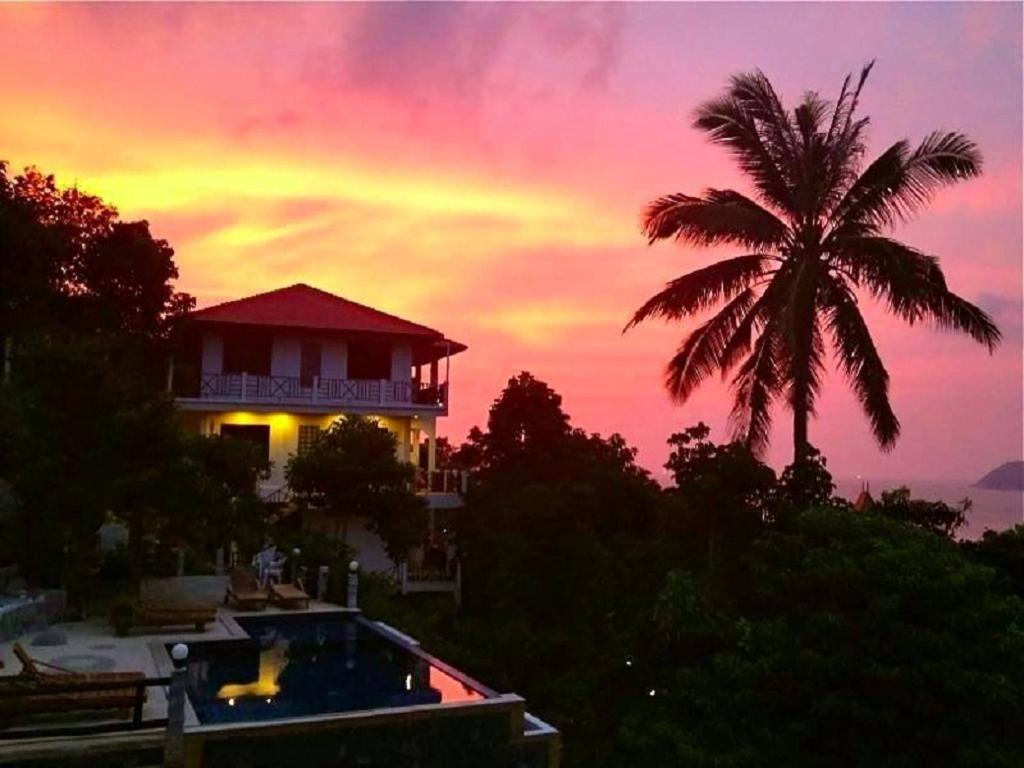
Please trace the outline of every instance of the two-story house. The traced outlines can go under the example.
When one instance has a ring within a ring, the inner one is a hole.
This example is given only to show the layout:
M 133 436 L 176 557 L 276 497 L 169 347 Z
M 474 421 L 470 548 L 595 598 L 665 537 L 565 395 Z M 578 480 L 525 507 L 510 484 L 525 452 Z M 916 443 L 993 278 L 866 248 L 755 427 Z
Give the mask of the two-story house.
M 262 446 L 273 466 L 260 491 L 267 501 L 287 501 L 288 492 L 284 471 L 289 455 L 302 452 L 322 429 L 346 414 L 362 414 L 374 418 L 397 437 L 399 458 L 421 467 L 421 488 L 425 491 L 456 491 L 435 474 L 436 418 L 448 414 L 450 358 L 467 347 L 432 329 L 303 284 L 295 285 L 201 309 L 191 315 L 180 352 L 173 361 L 168 380 L 185 423 L 198 433 L 228 435 L 248 439 Z M 427 494 L 433 507 L 451 505 L 452 493 Z

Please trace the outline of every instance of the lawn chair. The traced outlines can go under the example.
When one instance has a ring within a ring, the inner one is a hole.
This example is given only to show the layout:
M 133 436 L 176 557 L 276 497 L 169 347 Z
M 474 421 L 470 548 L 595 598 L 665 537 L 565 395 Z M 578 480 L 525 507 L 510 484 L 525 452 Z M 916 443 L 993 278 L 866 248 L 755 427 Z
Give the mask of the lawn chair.
M 297 579 L 294 583 L 274 584 L 270 585 L 270 600 L 284 608 L 292 607 L 308 609 L 310 600 L 310 597 L 303 587 L 301 580 Z
M 0 693 L 9 695 L 0 695 L 0 716 L 8 717 L 25 714 L 58 713 L 85 710 L 120 710 L 141 708 L 146 699 L 145 678 L 143 672 L 116 672 L 84 673 L 68 670 L 30 657 L 22 646 L 16 642 L 13 653 L 23 666 L 19 674 L 0 678 Z M 112 688 L 83 691 L 61 691 L 62 687 L 78 684 L 105 684 L 110 684 Z
M 216 607 L 207 605 L 174 605 L 147 601 L 143 601 L 138 605 L 119 606 L 111 613 L 111 621 L 119 635 L 125 635 L 132 626 L 160 628 L 164 627 L 193 626 L 199 632 L 205 631 L 206 625 L 216 621 Z
M 225 605 L 232 603 L 238 608 L 253 608 L 261 610 L 266 607 L 268 600 L 267 590 L 260 585 L 255 575 L 249 569 L 235 569 L 230 575 L 227 589 L 224 600 Z
M 280 583 L 283 573 L 283 568 L 287 558 L 278 552 L 277 547 L 272 545 L 263 549 L 254 556 L 252 564 L 256 571 L 258 581 L 261 586 L 265 587 L 274 582 Z

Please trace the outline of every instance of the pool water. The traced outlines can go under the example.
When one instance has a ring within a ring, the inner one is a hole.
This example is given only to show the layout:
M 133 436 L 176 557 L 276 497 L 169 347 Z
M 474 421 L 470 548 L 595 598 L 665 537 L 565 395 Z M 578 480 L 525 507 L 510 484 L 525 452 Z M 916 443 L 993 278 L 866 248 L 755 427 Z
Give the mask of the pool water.
M 417 649 L 399 643 L 364 619 L 343 614 L 305 614 L 289 616 L 242 617 L 236 620 L 250 638 L 236 640 L 189 643 L 189 698 L 201 724 L 260 721 L 332 713 L 480 700 L 491 694 L 484 689 L 480 690 L 452 674 Z

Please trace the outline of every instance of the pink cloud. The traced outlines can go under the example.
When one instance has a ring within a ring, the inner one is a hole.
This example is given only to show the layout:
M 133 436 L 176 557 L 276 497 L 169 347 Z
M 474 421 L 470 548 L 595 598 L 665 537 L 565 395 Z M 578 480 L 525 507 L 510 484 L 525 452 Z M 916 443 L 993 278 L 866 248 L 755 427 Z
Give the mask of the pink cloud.
M 879 60 L 863 104 L 873 116 L 872 154 L 904 136 L 919 139 L 935 128 L 962 129 L 977 140 L 987 160 L 984 177 L 941 193 L 916 222 L 896 230 L 899 237 L 940 257 L 953 288 L 989 308 L 1005 328 L 1007 341 L 993 358 L 963 339 L 922 328 L 908 329 L 873 305 L 865 309 L 887 361 L 905 434 L 894 453 L 879 454 L 842 377 L 830 374 L 812 435 L 839 473 L 972 475 L 1019 452 L 1021 437 L 1020 299 L 1021 295 L 1021 8 L 1013 5 L 808 5 L 796 19 L 770 4 L 511 5 L 229 5 L 5 6 L 0 9 L 0 86 L 8 96 L 0 140 L 14 164 L 36 163 L 84 186 L 104 185 L 127 216 L 145 216 L 176 248 L 183 286 L 205 303 L 302 280 L 441 328 L 471 347 L 454 362 L 453 412 L 444 429 L 456 438 L 486 419 L 486 409 L 510 375 L 528 368 L 560 390 L 576 423 L 593 430 L 621 432 L 639 447 L 646 466 L 660 467 L 668 434 L 701 419 L 726 436 L 729 388 L 716 380 L 684 407 L 672 406 L 661 387 L 662 368 L 686 329 L 653 325 L 620 333 L 632 310 L 666 281 L 729 251 L 702 254 L 665 243 L 649 249 L 637 232 L 642 205 L 662 193 L 745 184 L 727 155 L 689 127 L 695 105 L 718 92 L 732 72 L 760 65 L 790 100 L 813 87 L 832 97 L 844 74 L 875 55 Z M 787 460 L 787 414 L 780 410 L 771 460 Z

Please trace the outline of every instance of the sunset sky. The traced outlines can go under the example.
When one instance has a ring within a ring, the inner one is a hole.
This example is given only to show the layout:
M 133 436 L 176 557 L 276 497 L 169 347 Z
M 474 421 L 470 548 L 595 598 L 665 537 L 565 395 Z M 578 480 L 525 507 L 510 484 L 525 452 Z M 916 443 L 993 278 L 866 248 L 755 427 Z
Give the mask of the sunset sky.
M 208 304 L 302 281 L 440 329 L 471 348 L 453 361 L 452 413 L 441 430 L 457 441 L 486 417 L 487 408 L 511 374 L 527 369 L 559 391 L 574 423 L 591 431 L 624 433 L 649 469 L 661 469 L 668 434 L 703 419 L 723 438 L 729 406 L 727 387 L 716 380 L 683 408 L 671 405 L 661 386 L 662 370 L 683 329 L 655 324 L 620 333 L 633 310 L 668 279 L 705 264 L 716 255 L 665 243 L 648 248 L 637 227 L 644 202 L 665 193 L 745 184 L 726 154 L 689 126 L 694 107 L 718 93 L 731 73 L 760 67 L 790 103 L 809 88 L 834 98 L 845 74 L 878 59 L 861 105 L 872 116 L 871 155 L 904 136 L 917 142 L 933 129 L 962 130 L 979 144 L 986 164 L 983 177 L 942 192 L 918 220 L 895 232 L 909 243 L 940 257 L 952 288 L 992 313 L 1006 336 L 994 356 L 965 339 L 922 326 L 908 328 L 873 306 L 866 310 L 892 377 L 892 398 L 904 432 L 894 452 L 880 453 L 841 374 L 830 374 L 810 434 L 838 476 L 974 479 L 1004 460 L 1020 458 L 1022 447 L 1022 8 L 1021 4 L 709 5 L 124 5 L 0 6 L 0 156 L 17 168 L 33 164 L 112 202 L 126 218 L 143 218 L 175 248 L 182 288 Z M 790 453 L 789 413 L 779 412 L 768 458 L 778 468 Z

